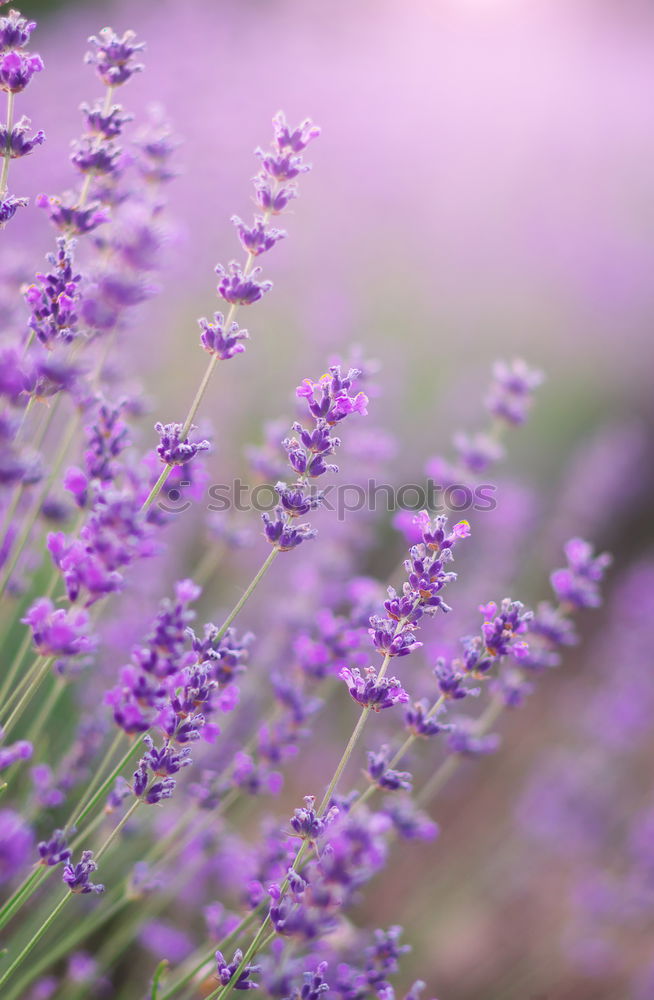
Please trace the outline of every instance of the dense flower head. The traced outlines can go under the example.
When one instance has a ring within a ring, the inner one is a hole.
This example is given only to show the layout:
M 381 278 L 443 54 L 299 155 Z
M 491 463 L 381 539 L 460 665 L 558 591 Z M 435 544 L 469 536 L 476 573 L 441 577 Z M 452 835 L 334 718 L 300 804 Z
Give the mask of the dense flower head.
M 543 382 L 544 376 L 540 371 L 529 368 L 523 360 L 515 360 L 511 363 L 497 362 L 493 369 L 494 380 L 487 401 L 488 410 L 495 416 L 513 425 L 522 424 L 526 419 L 531 403 L 534 390 Z
M 133 119 L 133 115 L 124 111 L 121 105 L 115 103 L 105 112 L 104 102 L 98 100 L 93 106 L 83 102 L 81 109 L 87 129 L 91 134 L 101 137 L 106 140 L 113 139 L 121 134 L 125 125 Z
M 554 571 L 550 578 L 553 589 L 558 599 L 563 603 L 579 609 L 599 606 L 601 602 L 599 587 L 605 572 L 612 560 L 608 552 L 595 556 L 591 545 L 582 539 L 573 537 L 564 548 L 568 564 L 566 568 Z
M 0 51 L 24 47 L 29 41 L 31 34 L 36 27 L 36 22 L 27 20 L 18 10 L 10 9 L 7 14 L 0 17 Z
M 176 748 L 170 741 L 166 741 L 159 749 L 147 733 L 144 737 L 147 749 L 139 762 L 133 777 L 133 794 L 147 804 L 155 804 L 172 796 L 176 783 L 172 776 L 192 763 L 189 747 Z
M 88 613 L 83 610 L 61 608 L 57 609 L 49 598 L 42 597 L 37 599 L 28 610 L 22 621 L 32 629 L 34 645 L 42 656 L 74 656 L 84 653 L 92 652 L 95 648 L 97 639 L 90 633 L 90 622 Z
M 481 628 L 486 650 L 493 657 L 504 656 L 510 653 L 519 658 L 526 644 L 515 638 L 527 632 L 528 626 L 533 616 L 532 612 L 524 609 L 524 605 L 520 602 L 514 602 L 507 598 L 503 600 L 499 609 L 494 601 L 482 606 L 480 610 L 485 618 Z
M 9 194 L 0 195 L 0 226 L 3 226 L 12 219 L 18 209 L 22 207 L 26 207 L 28 203 L 28 199 L 24 197 L 19 197 Z
M 9 154 L 10 158 L 20 158 L 30 154 L 34 149 L 45 141 L 45 133 L 41 129 L 29 135 L 31 123 L 29 117 L 23 116 L 13 127 L 10 134 L 5 123 L 0 123 L 0 149 Z
M 71 162 L 82 174 L 105 175 L 112 174 L 117 170 L 122 152 L 120 147 L 109 141 L 98 142 L 95 137 L 86 137 L 75 143 L 71 157 Z
M 463 665 L 459 659 L 448 661 L 442 657 L 437 660 L 434 670 L 440 693 L 446 700 L 461 700 L 471 695 L 477 697 L 480 693 L 480 688 L 472 688 L 468 687 L 469 675 L 462 669 Z
M 246 274 L 237 262 L 231 261 L 226 270 L 220 263 L 215 269 L 220 279 L 217 288 L 218 293 L 224 300 L 232 305 L 250 305 L 260 300 L 272 287 L 272 281 L 261 281 L 257 278 L 262 268 L 255 268 Z
M 104 885 L 91 882 L 90 877 L 97 869 L 97 865 L 93 858 L 93 852 L 87 850 L 82 852 L 81 860 L 77 864 L 69 863 L 65 864 L 62 876 L 64 882 L 73 893 L 80 894 L 100 894 L 104 892 Z
M 296 836 L 310 841 L 314 841 L 324 834 L 326 828 L 337 813 L 337 810 L 330 809 L 324 816 L 320 816 L 315 806 L 315 796 L 305 796 L 305 806 L 294 810 L 294 813 L 290 820 L 290 826 Z
M 256 216 L 251 227 L 242 221 L 239 216 L 234 215 L 231 220 L 237 229 L 240 241 L 245 251 L 253 256 L 257 256 L 272 249 L 279 241 L 286 237 L 286 232 L 267 225 L 264 219 L 260 216 Z
M 11 50 L 0 55 L 0 89 L 14 94 L 23 91 L 29 84 L 34 74 L 43 70 L 43 61 L 39 55 Z
M 390 756 L 388 746 L 384 745 L 378 752 L 372 751 L 368 752 L 367 776 L 375 786 L 385 791 L 396 791 L 400 790 L 411 791 L 412 787 L 412 777 L 409 772 L 395 770 L 389 766 Z
M 82 207 L 78 206 L 75 196 L 67 195 L 62 198 L 41 194 L 36 197 L 36 204 L 47 212 L 51 222 L 59 229 L 67 233 L 81 235 L 91 232 L 111 218 L 109 212 L 97 202 L 92 202 Z
M 225 320 L 222 313 L 216 311 L 212 321 L 201 317 L 199 324 L 202 332 L 200 338 L 202 345 L 206 351 L 217 356 L 221 360 L 229 360 L 237 354 L 245 351 L 245 345 L 241 342 L 249 338 L 247 330 L 241 329 L 234 320 L 227 330 L 225 326 Z
M 403 688 L 399 680 L 394 677 L 377 678 L 377 672 L 373 666 L 368 668 L 362 673 L 357 667 L 351 670 L 344 666 L 339 672 L 338 676 L 345 682 L 352 698 L 362 707 L 370 708 L 376 712 L 392 707 L 397 704 L 406 704 L 410 700 L 408 694 Z
M 339 365 L 331 367 L 318 381 L 307 379 L 296 389 L 296 396 L 306 401 L 310 413 L 314 419 L 323 421 L 330 426 L 335 424 L 355 412 L 366 416 L 368 399 L 362 391 L 351 397 L 349 393 L 360 374 L 359 369 L 351 369 L 344 373 Z
M 232 961 L 228 963 L 220 951 L 216 951 L 215 956 L 217 967 L 217 975 L 220 982 L 224 985 L 228 984 L 236 972 L 242 960 L 243 956 L 243 952 L 239 949 L 235 951 Z M 261 972 L 261 966 L 248 964 L 243 969 L 234 983 L 232 988 L 239 991 L 249 990 L 258 988 L 259 984 L 254 981 L 251 977 Z
M 405 710 L 405 726 L 413 735 L 428 738 L 451 729 L 451 725 L 439 721 L 439 711 L 431 711 L 425 699 L 413 703 L 413 704 Z
M 70 860 L 72 853 L 68 847 L 64 830 L 56 829 L 49 839 L 39 842 L 37 846 L 41 865 L 49 866 L 51 867 Z
M 114 87 L 124 84 L 137 72 L 142 71 L 143 65 L 134 61 L 136 55 L 145 48 L 145 43 L 137 43 L 134 31 L 128 30 L 120 37 L 111 27 L 105 27 L 95 36 L 91 36 L 88 40 L 95 47 L 85 56 L 85 61 L 94 66 L 100 78 L 107 87 Z
M 195 458 L 198 453 L 209 450 L 211 446 L 208 440 L 192 442 L 188 435 L 183 433 L 184 429 L 182 424 L 178 423 L 163 424 L 159 422 L 155 424 L 155 429 L 160 437 L 160 442 L 157 448 L 157 452 L 162 462 L 168 465 L 183 465 Z M 195 429 L 192 425 L 189 432 Z
M 136 559 L 151 556 L 156 551 L 152 539 L 152 528 L 142 514 L 139 503 L 132 490 L 119 490 L 110 485 L 95 489 L 88 505 L 89 511 L 78 538 L 71 538 L 62 532 L 53 532 L 48 535 L 47 546 L 55 565 L 59 568 L 65 583 L 69 599 L 74 602 L 82 598 L 88 606 L 108 593 L 122 589 L 124 582 L 122 570 Z M 79 489 L 83 484 L 78 480 L 75 489 Z
M 37 274 L 35 283 L 29 286 L 25 292 L 25 297 L 31 311 L 29 326 L 38 340 L 44 347 L 51 349 L 62 343 L 69 343 L 77 334 L 78 308 L 80 297 L 81 276 L 74 266 L 73 255 L 75 242 L 61 236 L 57 241 L 57 252 L 48 254 L 49 271 Z

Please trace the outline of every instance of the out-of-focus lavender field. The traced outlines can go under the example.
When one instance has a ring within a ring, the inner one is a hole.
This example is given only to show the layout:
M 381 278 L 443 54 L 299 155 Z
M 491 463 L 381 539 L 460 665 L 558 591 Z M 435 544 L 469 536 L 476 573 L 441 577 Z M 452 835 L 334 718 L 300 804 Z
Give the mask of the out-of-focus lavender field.
M 370 885 L 353 918 L 361 923 L 402 924 L 413 947 L 403 981 L 426 978 L 429 996 L 450 1000 L 650 1000 L 654 995 L 654 805 L 651 766 L 654 701 L 650 631 L 654 602 L 651 508 L 654 288 L 654 8 L 639 0 L 336 0 L 330 4 L 282 0 L 134 0 L 65 6 L 40 21 L 38 42 L 47 70 L 34 80 L 21 106 L 47 134 L 47 153 L 20 162 L 20 194 L 56 193 L 72 185 L 68 144 L 80 131 L 78 105 L 94 93 L 82 57 L 86 37 L 106 23 L 146 40 L 145 69 L 130 85 L 128 105 L 140 121 L 151 104 L 160 104 L 181 142 L 175 157 L 181 174 L 168 188 L 165 266 L 154 280 L 161 292 L 141 307 L 119 357 L 153 413 L 142 422 L 144 446 L 155 446 L 154 420 L 182 419 L 205 364 L 195 320 L 215 309 L 215 263 L 235 256 L 231 214 L 249 215 L 253 148 L 264 143 L 279 107 L 294 121 L 308 115 L 321 126 L 300 200 L 284 223 L 289 233 L 264 268 L 276 287 L 251 320 L 248 351 L 219 373 L 198 423 L 213 424 L 215 447 L 208 459 L 207 484 L 247 477 L 250 448 L 261 446 L 268 421 L 295 416 L 294 387 L 337 355 L 377 359 L 367 425 L 354 428 L 338 462 L 348 482 L 370 475 L 397 485 L 422 482 L 433 456 L 448 452 L 454 432 L 479 428 L 489 370 L 497 358 L 521 357 L 546 374 L 526 426 L 511 436 L 497 477 L 497 510 L 467 514 L 474 542 L 457 559 L 458 579 L 447 592 L 453 613 L 432 623 L 420 654 L 402 671 L 408 683 L 478 625 L 477 605 L 509 596 L 535 605 L 547 595 L 547 579 L 567 538 L 579 534 L 614 554 L 604 606 L 581 619 L 582 644 L 571 647 L 520 712 L 504 714 L 500 752 L 462 766 L 429 812 L 441 829 L 435 841 L 397 844 L 386 871 Z M 318 540 L 280 561 L 238 621 L 260 637 L 255 661 L 271 669 L 285 653 L 285 624 L 306 614 L 330 570 L 359 549 L 357 572 L 396 584 L 405 543 L 390 514 L 363 511 L 340 521 L 321 511 Z M 202 492 L 170 529 L 169 551 L 139 568 L 106 634 L 101 659 L 107 677 L 124 660 L 160 599 L 206 555 L 208 513 Z M 339 689 L 302 752 L 287 765 L 276 813 L 286 818 L 350 733 Z M 194 882 L 116 965 L 129 997 L 145 995 L 130 961 L 156 966 L 174 934 L 181 953 L 191 950 Z M 247 511 L 236 520 L 249 544 L 229 551 L 208 580 L 202 608 L 212 620 L 231 607 L 262 558 L 258 515 Z M 31 204 L 0 237 L 0 265 L 34 272 L 54 241 L 44 214 Z M 252 666 L 242 703 L 260 704 Z M 426 778 L 436 765 L 423 757 L 415 772 Z

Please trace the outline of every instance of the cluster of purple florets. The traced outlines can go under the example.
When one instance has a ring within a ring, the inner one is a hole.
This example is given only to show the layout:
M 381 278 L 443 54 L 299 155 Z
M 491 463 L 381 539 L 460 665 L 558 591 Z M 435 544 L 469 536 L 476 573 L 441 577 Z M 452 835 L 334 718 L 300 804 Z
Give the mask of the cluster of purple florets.
M 43 62 L 40 56 L 26 50 L 36 23 L 25 18 L 16 10 L 11 9 L 6 15 L 0 16 L 0 90 L 7 92 L 7 121 L 0 125 L 0 154 L 3 163 L 0 185 L 0 230 L 13 218 L 18 208 L 28 205 L 28 199 L 10 194 L 8 188 L 9 161 L 30 154 L 35 148 L 43 143 L 45 137 L 42 130 L 30 135 L 30 120 L 23 116 L 15 123 L 13 115 L 13 103 L 15 95 L 25 90 L 34 75 L 43 69 Z
M 297 397 L 306 401 L 312 424 L 308 427 L 297 421 L 293 425 L 296 436 L 284 440 L 283 445 L 287 453 L 289 465 L 296 477 L 292 483 L 278 482 L 275 487 L 280 502 L 271 514 L 265 512 L 262 516 L 265 536 L 272 545 L 280 551 L 289 551 L 316 535 L 309 523 L 298 523 L 297 519 L 318 508 L 323 500 L 322 493 L 313 489 L 311 482 L 328 472 L 337 472 L 339 467 L 324 460 L 340 446 L 340 439 L 331 435 L 331 428 L 353 413 L 366 415 L 368 399 L 363 392 L 350 393 L 360 373 L 356 368 L 343 373 L 340 366 L 333 366 L 317 383 L 307 378 L 296 390 Z

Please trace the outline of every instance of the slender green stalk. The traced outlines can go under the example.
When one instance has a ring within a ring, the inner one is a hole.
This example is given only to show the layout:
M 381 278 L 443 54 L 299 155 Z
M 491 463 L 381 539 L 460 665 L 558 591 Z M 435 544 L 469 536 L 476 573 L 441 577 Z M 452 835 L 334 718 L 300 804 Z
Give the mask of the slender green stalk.
M 222 638 L 247 601 L 263 578 L 266 573 L 279 553 L 279 549 L 275 547 L 270 552 L 258 571 L 249 584 L 243 594 L 222 624 L 216 636 L 216 640 Z
M 371 711 L 370 707 L 363 707 L 336 769 L 328 785 L 317 812 L 318 817 L 322 817 L 326 811 L 342 774 L 357 745 Z M 239 977 L 252 958 L 256 955 L 268 930 L 270 923 L 270 917 L 268 913 L 229 982 L 213 993 L 208 1000 L 228 1000 Z M 303 841 L 291 866 L 291 870 L 298 871 L 307 850 L 307 842 Z M 376 680 L 381 680 L 387 671 L 391 656 L 386 654 Z M 289 883 L 288 876 L 280 886 L 280 901 L 285 896 Z M 405 618 L 396 625 L 396 633 L 404 626 Z
M 205 1000 L 218 1000 L 218 998 L 222 996 L 224 987 L 220 986 L 209 995 Z M 269 933 L 265 940 L 261 942 L 261 949 L 263 949 L 273 940 L 277 933 L 273 931 L 272 933 Z
M 36 946 L 54 922 L 68 901 L 75 894 L 68 888 L 65 894 L 59 901 L 49 915 L 35 932 L 8 968 L 0 977 L 0 988 L 4 985 Z M 137 799 L 113 829 L 99 849 L 95 853 L 96 862 L 100 860 L 127 823 L 141 802 Z
M 73 923 L 69 932 L 49 949 L 46 954 L 31 964 L 29 968 L 2 1000 L 22 1000 L 30 984 L 52 965 L 66 955 L 89 935 L 102 925 L 110 920 L 126 906 L 129 901 L 123 896 L 119 896 L 107 907 L 107 900 L 103 900 L 103 906 L 96 909 L 93 913 L 85 915 L 85 919 Z
M 32 644 L 32 637 L 31 630 L 26 628 L 20 646 L 5 677 L 0 693 L 0 704 L 7 709 L 14 703 L 30 680 L 29 671 L 11 691 L 16 676 L 19 672 L 25 656 Z M 44 596 L 51 597 L 55 590 L 58 578 L 56 567 L 53 566 L 50 581 Z
M 419 794 L 416 800 L 419 805 L 426 805 L 439 793 L 461 764 L 462 760 L 460 756 L 452 754 L 436 769 Z M 505 707 L 499 698 L 490 702 L 486 709 L 479 718 L 474 728 L 475 735 L 483 735 L 495 722 Z
M 394 768 L 403 758 L 418 738 L 414 733 L 410 733 L 389 762 L 389 768 Z M 359 807 L 369 800 L 378 789 L 376 785 L 370 785 L 355 802 L 352 807 L 352 809 Z M 443 704 L 445 700 L 445 696 L 441 695 L 432 706 L 425 718 L 428 719 L 434 716 Z
M 180 437 L 185 438 L 189 433 L 207 390 L 215 370 L 220 359 L 214 354 L 210 358 L 184 422 Z M 147 511 L 159 494 L 172 470 L 172 466 L 165 466 L 159 478 L 153 487 L 142 507 L 142 511 Z M 227 313 L 224 325 L 225 330 L 229 330 L 238 310 L 238 303 L 232 303 Z M 248 252 L 242 273 L 245 278 L 252 269 L 255 259 L 255 255 Z M 272 213 L 266 210 L 263 217 L 264 225 L 268 222 Z
M 20 909 L 24 901 L 31 896 L 41 882 L 45 871 L 43 867 L 36 865 L 30 873 L 17 888 L 12 895 L 4 904 L 0 910 L 0 929 L 4 928 L 11 919 L 14 914 Z
M 49 673 L 51 667 L 55 659 L 54 655 L 46 658 L 39 657 L 34 666 L 38 665 L 38 669 L 33 671 L 33 678 L 27 688 L 9 716 L 3 724 L 5 736 L 9 735 L 11 730 L 22 714 L 23 711 L 33 696 L 38 690 Z
M 22 963 L 36 946 L 52 924 L 53 924 L 60 913 L 73 894 L 67 889 L 63 897 L 59 901 L 49 915 L 32 936 L 5 972 L 0 977 L 0 987 L 2 987 L 11 977 L 14 972 Z
M 229 950 L 236 942 L 240 936 L 254 921 L 258 915 L 258 911 L 254 910 L 249 914 L 222 940 L 211 951 L 208 955 L 204 951 L 204 957 L 185 973 L 182 978 L 170 987 L 160 1000 L 169 1000 L 192 981 L 194 977 L 200 973 L 205 966 L 209 965 L 213 962 L 215 949 Z
M 67 829 L 76 827 L 86 814 L 82 812 L 88 802 L 97 790 L 102 781 L 102 775 L 110 763 L 125 735 L 124 731 L 119 729 L 96 770 L 92 780 L 85 790 L 75 808 L 75 813 L 66 825 Z M 129 750 L 117 765 L 119 769 L 127 762 L 135 747 L 131 744 Z M 116 774 L 113 770 L 108 780 L 112 781 Z
M 50 473 L 35 498 L 30 512 L 24 520 L 21 531 L 13 547 L 12 555 L 7 564 L 0 579 L 0 596 L 3 594 L 20 558 L 24 548 L 29 540 L 32 530 L 39 516 L 43 502 L 59 474 L 60 468 L 67 455 L 77 430 L 79 419 L 79 414 L 74 412 L 63 432 L 59 448 L 55 456 Z

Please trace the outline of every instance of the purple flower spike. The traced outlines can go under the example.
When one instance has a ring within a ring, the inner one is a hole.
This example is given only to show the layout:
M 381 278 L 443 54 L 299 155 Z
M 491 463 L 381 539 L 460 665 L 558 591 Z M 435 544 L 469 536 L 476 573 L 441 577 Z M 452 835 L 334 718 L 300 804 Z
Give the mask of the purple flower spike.
M 145 48 L 145 43 L 135 43 L 136 34 L 128 29 L 121 38 L 111 27 L 105 27 L 96 36 L 92 36 L 87 40 L 96 47 L 86 54 L 85 61 L 89 64 L 94 65 L 100 78 L 107 87 L 115 87 L 126 83 L 134 74 L 143 70 L 143 65 L 134 61 L 134 56 Z
M 229 360 L 234 356 L 245 351 L 243 341 L 249 338 L 247 330 L 240 329 L 236 322 L 231 322 L 229 331 L 225 330 L 225 321 L 222 313 L 216 312 L 211 322 L 205 318 L 198 320 L 202 331 L 200 340 L 205 350 L 216 355 L 222 360 Z
M 227 963 L 223 955 L 220 951 L 216 951 L 215 955 L 217 966 L 217 975 L 222 985 L 227 985 L 238 968 L 243 957 L 243 952 L 239 949 L 235 951 L 232 963 Z M 253 975 L 261 972 L 261 966 L 255 965 L 246 965 L 234 984 L 232 988 L 239 991 L 256 989 L 260 986 L 250 978 Z
M 89 851 L 83 851 L 80 862 L 75 865 L 71 864 L 66 864 L 62 875 L 62 879 L 68 886 L 71 892 L 78 894 L 88 894 L 92 893 L 99 894 L 103 893 L 105 888 L 103 884 L 95 884 L 90 881 L 90 875 L 97 870 L 97 865 L 93 859 L 93 852 Z
M 55 609 L 53 602 L 49 599 L 44 597 L 36 600 L 21 621 L 32 628 L 34 645 L 42 656 L 73 656 L 94 651 L 97 639 L 89 633 L 90 623 L 88 612 L 81 610 Z
M 12 129 L 11 134 L 8 133 L 6 124 L 0 124 L 0 148 L 9 154 L 10 158 L 19 158 L 30 154 L 34 149 L 45 141 L 45 133 L 41 129 L 29 137 L 30 119 L 24 115 Z
M 0 89 L 13 93 L 19 93 L 27 87 L 33 75 L 43 70 L 43 61 L 39 55 L 12 50 L 0 56 Z
M 351 670 L 344 666 L 339 672 L 338 676 L 345 682 L 352 698 L 363 707 L 370 708 L 376 712 L 392 707 L 397 704 L 406 704 L 409 700 L 409 695 L 402 687 L 398 679 L 385 677 L 377 681 L 377 671 L 372 667 L 366 668 L 363 676 L 358 668 Z
M 209 450 L 211 446 L 209 441 L 205 440 L 191 443 L 188 436 L 182 438 L 183 424 L 173 423 L 164 425 L 159 422 L 155 425 L 155 429 L 160 436 L 160 443 L 156 450 L 162 462 L 170 466 L 183 465 L 195 458 L 198 453 Z M 191 430 L 195 429 L 192 425 Z
M 220 296 L 226 301 L 233 305 L 250 305 L 261 299 L 272 287 L 272 281 L 260 282 L 256 277 L 260 272 L 261 268 L 254 268 L 249 275 L 245 276 L 237 262 L 231 261 L 227 270 L 218 264 L 215 269 L 220 279 L 217 290 Z
M 31 34 L 36 27 L 36 22 L 25 19 L 19 11 L 11 9 L 8 14 L 0 17 L 0 51 L 24 47 L 29 41 Z

